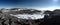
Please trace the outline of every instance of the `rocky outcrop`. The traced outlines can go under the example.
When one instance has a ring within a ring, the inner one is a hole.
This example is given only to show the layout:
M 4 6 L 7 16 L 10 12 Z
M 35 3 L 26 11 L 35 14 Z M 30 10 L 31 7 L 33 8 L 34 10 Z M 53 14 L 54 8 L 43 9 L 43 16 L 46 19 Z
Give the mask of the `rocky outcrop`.
M 58 9 L 53 11 L 48 15 L 50 16 L 46 15 L 45 14 L 44 21 L 45 22 L 44 25 L 60 25 L 60 10 Z M 49 19 L 49 17 L 50 17 L 50 18 Z

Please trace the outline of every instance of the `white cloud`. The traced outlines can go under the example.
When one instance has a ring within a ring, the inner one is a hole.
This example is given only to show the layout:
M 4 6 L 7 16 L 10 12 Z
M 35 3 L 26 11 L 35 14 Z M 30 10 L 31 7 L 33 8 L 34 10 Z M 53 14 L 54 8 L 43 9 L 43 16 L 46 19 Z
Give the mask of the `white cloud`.
M 56 9 L 60 9 L 60 7 L 47 7 L 45 8 L 36 8 L 34 9 L 41 10 L 48 10 L 52 11 Z

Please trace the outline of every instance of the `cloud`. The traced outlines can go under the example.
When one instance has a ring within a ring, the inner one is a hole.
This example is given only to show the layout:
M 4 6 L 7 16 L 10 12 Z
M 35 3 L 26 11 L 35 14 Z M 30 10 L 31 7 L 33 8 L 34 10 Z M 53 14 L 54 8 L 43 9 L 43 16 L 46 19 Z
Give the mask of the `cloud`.
M 45 8 L 36 8 L 34 9 L 41 10 L 48 10 L 52 11 L 56 9 L 60 9 L 60 7 L 47 7 Z

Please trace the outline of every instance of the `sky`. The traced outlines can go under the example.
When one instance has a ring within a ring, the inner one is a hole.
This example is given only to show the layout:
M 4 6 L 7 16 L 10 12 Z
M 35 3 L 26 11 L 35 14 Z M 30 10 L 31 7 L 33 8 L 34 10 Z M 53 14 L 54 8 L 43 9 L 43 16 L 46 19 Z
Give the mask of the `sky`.
M 21 8 L 19 7 L 26 8 L 47 8 L 51 7 L 49 8 L 54 7 L 60 7 L 60 0 L 0 0 L 0 8 L 13 8 L 17 7 Z

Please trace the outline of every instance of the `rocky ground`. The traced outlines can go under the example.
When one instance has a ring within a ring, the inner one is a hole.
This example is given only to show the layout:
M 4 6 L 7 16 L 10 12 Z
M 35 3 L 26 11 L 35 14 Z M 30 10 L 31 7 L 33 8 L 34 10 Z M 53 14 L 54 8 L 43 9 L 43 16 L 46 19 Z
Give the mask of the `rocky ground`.
M 27 10 L 14 11 L 11 11 L 7 13 L 8 10 L 6 10 L 6 13 L 4 9 L 3 9 L 1 10 L 0 11 L 0 25 L 42 25 L 44 21 L 43 19 L 39 19 L 35 20 L 30 19 L 26 20 L 28 19 L 23 19 L 12 16 L 9 14 L 23 14 L 23 13 L 27 14 L 31 14 L 39 12 L 39 13 L 42 12 L 37 10 L 31 11 L 31 9 Z M 12 9 L 10 10 L 14 10 L 16 9 Z M 3 10 L 3 11 L 2 12 L 2 10 Z
M 42 19 L 34 20 L 28 19 L 30 20 L 22 19 L 18 19 L 17 17 L 11 16 L 8 14 L 4 14 L 0 13 L 0 25 L 41 25 L 42 24 L 44 20 Z
M 15 17 L 10 15 L 11 13 L 6 14 L 8 13 L 2 13 L 0 10 L 0 25 L 58 25 L 59 24 L 60 25 L 60 10 L 55 10 L 53 11 L 47 11 L 43 14 L 47 14 L 44 16 L 44 19 L 40 19 L 34 20 L 30 19 L 26 20 L 28 19 L 23 19 Z M 31 12 L 29 13 L 29 11 L 28 10 L 25 12 L 26 11 L 18 11 L 16 12 L 10 11 L 14 13 L 11 14 L 18 14 L 16 13 L 21 14 L 23 12 L 23 13 L 28 13 L 29 14 L 32 13 L 36 12 L 37 11 Z M 40 12 L 39 10 L 38 12 Z M 48 16 L 48 14 L 49 14 L 49 15 Z M 27 11 L 28 11 L 28 12 L 27 12 Z

